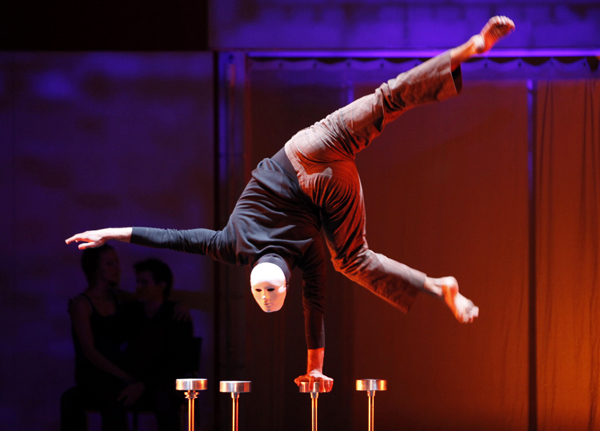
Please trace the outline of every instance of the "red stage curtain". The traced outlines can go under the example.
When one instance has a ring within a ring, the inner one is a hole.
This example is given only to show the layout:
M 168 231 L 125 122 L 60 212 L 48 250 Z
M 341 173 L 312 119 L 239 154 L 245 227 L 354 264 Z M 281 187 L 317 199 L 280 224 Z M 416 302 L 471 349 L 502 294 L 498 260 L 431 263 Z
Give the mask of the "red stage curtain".
M 539 430 L 597 430 L 600 426 L 600 280 L 600 80 L 572 81 L 540 82 L 538 86 L 538 102 L 536 123 L 537 137 L 536 143 L 537 165 L 536 187 L 537 231 L 537 318 Z
M 423 294 L 406 317 L 357 287 L 354 315 L 360 325 L 353 335 L 359 345 L 367 348 L 353 350 L 356 375 L 374 375 L 390 379 L 390 390 L 376 400 L 387 407 L 376 418 L 384 429 L 402 426 L 412 430 L 527 430 L 527 351 L 528 288 L 527 88 L 525 81 L 503 82 L 466 81 L 462 95 L 446 102 L 414 109 L 389 126 L 377 143 L 358 157 L 368 210 L 368 239 L 371 247 L 434 276 L 455 275 L 462 292 L 481 308 L 481 316 L 474 325 L 459 325 L 442 304 Z M 357 399 L 353 406 L 358 410 L 363 400 Z

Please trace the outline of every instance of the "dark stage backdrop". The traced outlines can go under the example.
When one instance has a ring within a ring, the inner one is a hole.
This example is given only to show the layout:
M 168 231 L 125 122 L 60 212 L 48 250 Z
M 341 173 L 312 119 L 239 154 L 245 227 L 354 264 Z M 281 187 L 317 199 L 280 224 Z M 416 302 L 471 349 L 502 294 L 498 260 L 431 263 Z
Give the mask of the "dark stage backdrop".
M 455 275 L 463 292 L 480 306 L 481 314 L 475 325 L 460 326 L 439 301 L 422 294 L 407 317 L 331 270 L 326 317 L 327 339 L 325 373 L 335 379 L 334 392 L 319 397 L 319 424 L 325 429 L 365 429 L 367 420 L 367 396 L 354 390 L 356 378 L 387 378 L 389 389 L 376 395 L 377 428 L 385 429 L 437 430 L 525 430 L 538 403 L 540 429 L 560 429 L 559 422 L 578 429 L 596 429 L 597 344 L 595 326 L 597 300 L 598 212 L 598 81 L 562 80 L 556 91 L 551 84 L 541 86 L 539 98 L 534 92 L 536 85 L 514 60 L 511 64 L 465 65 L 465 83 L 461 97 L 410 111 L 391 124 L 373 144 L 356 158 L 366 197 L 368 238 L 371 248 L 434 276 Z M 416 64 L 397 62 L 340 62 L 268 60 L 250 60 L 248 69 L 247 142 L 252 165 L 276 152 L 291 136 L 349 101 L 374 90 L 379 83 Z M 249 371 L 256 380 L 248 409 L 249 429 L 303 429 L 310 426 L 309 398 L 298 393 L 291 380 L 304 371 L 305 361 L 298 273 L 284 311 L 278 317 L 263 316 L 251 300 L 247 301 L 247 313 L 254 329 L 246 333 Z M 560 136 L 564 153 L 553 155 L 554 165 L 564 165 L 564 159 L 576 158 L 568 177 L 586 167 L 573 184 L 577 197 L 565 190 L 563 201 L 552 187 L 564 187 L 562 177 L 552 180 L 553 165 L 543 174 L 546 153 L 560 151 L 540 130 L 548 125 L 543 121 L 552 121 L 552 136 Z M 530 339 L 530 272 L 534 255 L 528 246 L 532 225 L 537 235 L 538 268 L 533 289 L 538 292 L 538 332 Z M 529 138 L 538 140 L 537 219 L 530 226 L 530 175 L 535 167 L 529 165 Z M 529 365 L 531 343 L 537 346 L 539 362 Z M 564 248 L 554 239 L 556 235 L 569 237 L 570 248 Z M 537 111 L 539 120 L 532 123 L 539 133 L 530 134 L 529 118 Z M 545 217 L 552 217 L 554 231 L 543 228 Z M 549 195 L 556 210 L 548 212 L 544 197 Z M 571 155 L 568 141 L 580 146 L 576 156 Z M 529 370 L 540 380 L 531 390 Z M 540 116 L 547 105 L 553 120 Z M 579 235 L 576 239 L 564 232 L 567 226 Z M 555 271 L 567 277 L 567 282 L 551 276 Z M 570 209 L 575 204 L 579 210 L 575 216 Z M 545 294 L 553 296 L 551 309 Z M 564 253 L 574 260 L 556 258 Z M 545 252 L 557 257 L 548 262 Z M 561 216 L 566 210 L 575 220 Z
M 74 384 L 73 351 L 67 301 L 85 288 L 86 282 L 79 265 L 81 253 L 74 245 L 66 246 L 63 240 L 77 232 L 101 227 L 134 225 L 183 228 L 213 225 L 213 136 L 212 55 L 208 53 L 0 53 L 0 208 L 2 257 L 0 267 L 0 428 L 8 430 L 57 430 L 59 425 L 59 398 L 62 392 Z M 201 372 L 212 376 L 213 356 L 212 262 L 200 257 L 115 243 L 122 267 L 121 288 L 133 291 L 135 279 L 131 266 L 137 261 L 150 256 L 160 257 L 171 266 L 175 279 L 175 296 L 186 301 L 193 317 L 196 335 L 204 338 Z M 200 411 L 201 423 L 211 426 L 212 404 L 205 393 Z M 91 424 L 98 425 L 98 416 L 93 416 Z

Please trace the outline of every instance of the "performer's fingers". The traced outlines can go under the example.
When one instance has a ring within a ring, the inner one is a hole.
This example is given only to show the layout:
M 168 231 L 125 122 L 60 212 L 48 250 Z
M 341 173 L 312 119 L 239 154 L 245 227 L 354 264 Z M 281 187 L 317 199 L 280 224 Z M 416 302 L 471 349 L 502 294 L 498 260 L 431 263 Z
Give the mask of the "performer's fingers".
M 77 238 L 79 234 L 77 234 L 65 240 L 66 244 L 69 244 L 77 240 Z
M 85 233 L 81 233 L 74 235 L 71 237 L 65 240 L 66 244 L 69 244 L 74 242 L 78 243 L 79 242 L 93 242 L 93 240 L 89 238 L 86 231 Z
M 303 375 L 298 377 L 294 380 L 294 381 L 297 386 L 299 386 L 304 382 L 309 382 L 309 378 L 308 375 Z
M 86 242 L 78 245 L 78 247 L 80 250 L 84 250 L 90 248 L 94 248 L 98 247 L 103 244 L 96 242 Z
M 84 250 L 90 248 L 95 248 L 103 245 L 106 241 L 102 236 L 98 235 L 89 235 L 87 231 L 84 233 L 77 234 L 65 240 L 66 244 L 70 244 L 74 242 L 77 243 L 82 243 L 77 245 L 80 250 Z

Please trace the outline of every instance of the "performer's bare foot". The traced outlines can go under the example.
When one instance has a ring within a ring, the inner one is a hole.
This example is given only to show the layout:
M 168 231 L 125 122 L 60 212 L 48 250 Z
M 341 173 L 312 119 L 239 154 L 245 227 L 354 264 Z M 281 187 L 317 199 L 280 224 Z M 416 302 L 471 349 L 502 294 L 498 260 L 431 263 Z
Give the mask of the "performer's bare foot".
M 481 31 L 479 35 L 474 36 L 475 49 L 477 54 L 481 54 L 488 51 L 500 40 L 514 31 L 515 25 L 512 20 L 504 16 L 496 16 L 491 18 Z
M 475 55 L 484 53 L 490 50 L 497 42 L 511 33 L 515 29 L 515 25 L 512 20 L 504 16 L 495 16 L 490 19 L 479 34 L 473 36 L 465 43 L 451 50 L 451 69 L 454 70 L 463 62 Z
M 442 284 L 442 290 L 445 302 L 459 322 L 464 323 L 472 323 L 479 314 L 479 308 L 470 300 L 459 293 L 458 285 L 453 277 L 445 277 L 448 279 L 454 279 Z
M 427 277 L 424 288 L 428 292 L 443 299 L 448 307 L 455 317 L 460 323 L 472 323 L 479 314 L 479 308 L 473 304 L 473 302 L 459 293 L 458 284 L 454 277 L 444 277 L 435 279 Z

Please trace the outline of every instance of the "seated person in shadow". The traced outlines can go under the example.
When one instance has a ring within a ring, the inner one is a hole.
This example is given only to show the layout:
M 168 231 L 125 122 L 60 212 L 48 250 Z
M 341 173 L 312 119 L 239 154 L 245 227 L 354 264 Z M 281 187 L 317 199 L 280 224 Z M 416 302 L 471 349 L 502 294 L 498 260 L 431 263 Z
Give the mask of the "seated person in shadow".
M 84 250 L 81 259 L 81 265 L 89 286 L 85 291 L 71 300 L 69 304 L 75 353 L 75 380 L 77 386 L 66 391 L 61 398 L 61 430 L 68 431 L 87 430 L 85 408 L 99 410 L 102 417 L 102 430 L 122 431 L 127 429 L 126 410 L 118 398 L 121 392 L 137 382 L 135 378 L 121 367 L 122 357 L 121 347 L 125 338 L 124 323 L 121 307 L 124 292 L 118 289 L 121 271 L 116 251 L 110 246 L 103 246 L 95 250 Z
M 89 285 L 85 291 L 71 300 L 69 304 L 75 353 L 75 376 L 76 386 L 64 392 L 61 398 L 61 431 L 79 431 L 88 430 L 85 409 L 99 410 L 102 418 L 102 431 L 127 431 L 127 411 L 143 394 L 145 387 L 136 376 L 131 353 L 127 356 L 123 351 L 124 342 L 136 334 L 142 326 L 134 320 L 134 296 L 118 288 L 121 272 L 117 252 L 110 246 L 103 246 L 96 249 L 85 250 L 82 254 L 81 265 Z M 170 314 L 172 319 L 187 319 L 187 322 L 176 322 L 191 329 L 189 314 L 184 307 L 170 303 L 176 312 Z M 129 339 L 130 345 L 135 345 L 138 341 Z M 124 306 L 131 303 L 131 307 Z M 171 386 L 175 384 L 172 379 Z
M 137 409 L 154 411 L 160 431 L 180 431 L 180 407 L 185 400 L 181 393 L 175 390 L 175 382 L 177 378 L 191 377 L 198 364 L 194 363 L 198 353 L 194 351 L 192 322 L 175 319 L 178 304 L 168 300 L 173 284 L 173 275 L 168 265 L 158 259 L 151 258 L 134 264 L 136 276 L 136 300 L 123 305 L 123 314 L 126 322 L 128 342 L 123 354 L 123 368 L 136 378 L 136 383 L 127 387 L 121 392 L 119 399 L 126 405 Z

